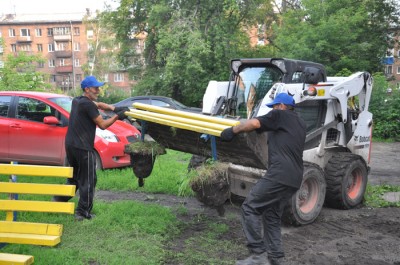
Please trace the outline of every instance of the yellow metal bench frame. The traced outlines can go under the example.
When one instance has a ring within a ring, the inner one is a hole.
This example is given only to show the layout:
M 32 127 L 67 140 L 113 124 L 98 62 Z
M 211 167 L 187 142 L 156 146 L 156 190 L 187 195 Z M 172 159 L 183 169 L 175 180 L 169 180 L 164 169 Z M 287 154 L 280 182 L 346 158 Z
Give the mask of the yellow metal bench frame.
M 0 221 L 0 243 L 8 243 L 27 244 L 49 246 L 54 246 L 60 243 L 63 227 L 61 224 L 54 224 L 23 222 L 13 220 L 14 212 L 19 212 L 23 211 L 32 212 L 65 213 L 70 214 L 74 213 L 74 202 L 59 202 L 47 201 L 2 199 L 0 202 L 0 211 L 6 211 L 6 221 Z M 53 195 L 66 196 L 75 196 L 75 185 L 53 184 L 23 183 L 13 182 L 0 182 L 0 193 L 43 195 L 55 196 Z M 42 166 L 32 165 L 0 164 L 0 174 L 5 175 L 11 175 L 37 177 L 53 177 L 72 178 L 73 174 L 73 168 L 69 167 Z

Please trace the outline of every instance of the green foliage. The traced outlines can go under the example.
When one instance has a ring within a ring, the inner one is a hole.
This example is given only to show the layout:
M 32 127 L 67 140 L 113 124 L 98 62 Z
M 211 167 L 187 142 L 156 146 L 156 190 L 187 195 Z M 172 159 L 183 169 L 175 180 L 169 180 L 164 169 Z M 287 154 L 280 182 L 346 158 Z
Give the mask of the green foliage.
M 374 186 L 368 185 L 367 188 L 364 198 L 364 204 L 369 207 L 379 208 L 382 207 L 400 207 L 400 202 L 392 202 L 386 201 L 383 197 L 385 193 L 392 192 L 400 192 L 400 186 L 386 185 L 380 185 Z
M 373 129 L 373 136 L 383 139 L 389 139 L 400 140 L 400 90 L 394 88 L 391 93 L 387 92 L 389 85 L 385 77 L 382 73 L 375 73 L 374 76 L 374 81 L 372 93 L 370 106 L 369 111 L 374 115 L 373 118 L 374 122 Z
M 376 72 L 382 68 L 381 59 L 385 55 L 387 48 L 394 46 L 394 38 L 387 33 L 399 23 L 399 9 L 395 1 L 368 0 L 357 1 L 345 0 L 322 1 L 318 0 L 304 0 L 300 9 L 292 9 L 283 14 L 281 24 L 276 24 L 273 38 L 273 43 L 279 47 L 280 54 L 289 58 L 308 60 L 325 64 L 329 75 L 333 75 L 346 67 L 352 72 L 363 71 Z
M 46 76 L 42 73 L 36 71 L 36 66 L 39 62 L 43 63 L 44 59 L 39 56 L 35 55 L 29 55 L 23 52 L 19 52 L 18 55 L 9 54 L 6 59 L 4 63 L 4 67 L 0 69 L 0 91 L 4 90 L 31 91 L 42 91 L 50 89 L 50 85 L 45 82 Z
M 176 1 L 160 1 L 129 0 L 122 1 L 119 8 L 113 12 L 109 12 L 105 17 L 113 28 L 117 39 L 122 44 L 118 59 L 130 72 L 131 76 L 140 81 L 135 88 L 134 95 L 152 94 L 168 96 L 176 99 L 190 106 L 199 106 L 209 80 L 226 80 L 229 76 L 229 62 L 231 58 L 240 57 L 244 54 L 250 57 L 258 52 L 258 48 L 250 49 L 248 38 L 246 30 L 264 17 L 265 12 L 273 13 L 271 5 L 260 0 L 254 1 L 216 1 L 210 0 L 198 2 L 193 0 L 176 3 Z M 145 51 L 142 58 L 135 56 L 134 47 L 136 38 L 131 37 L 140 33 L 147 33 Z M 146 67 L 142 66 L 145 61 Z

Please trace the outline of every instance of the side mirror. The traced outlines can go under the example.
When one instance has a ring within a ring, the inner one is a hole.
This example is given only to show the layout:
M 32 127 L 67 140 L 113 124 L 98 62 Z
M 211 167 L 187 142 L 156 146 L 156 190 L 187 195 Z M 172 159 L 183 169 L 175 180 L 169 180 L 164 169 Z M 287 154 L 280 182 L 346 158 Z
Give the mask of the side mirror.
M 56 125 L 60 124 L 60 121 L 54 116 L 45 116 L 43 120 L 44 124 L 52 125 Z

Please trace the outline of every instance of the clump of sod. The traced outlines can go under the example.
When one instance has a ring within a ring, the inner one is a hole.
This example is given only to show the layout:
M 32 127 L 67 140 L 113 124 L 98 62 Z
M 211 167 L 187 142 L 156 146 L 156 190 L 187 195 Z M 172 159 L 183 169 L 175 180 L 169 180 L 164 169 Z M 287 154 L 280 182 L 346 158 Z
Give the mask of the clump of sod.
M 165 148 L 161 145 L 154 141 L 139 141 L 141 142 L 136 142 L 129 144 L 125 146 L 125 153 L 130 153 L 131 166 L 133 170 L 134 175 L 138 178 L 138 183 L 139 187 L 144 187 L 144 178 L 146 178 L 151 174 L 154 164 L 155 160 L 157 156 L 165 154 L 166 152 Z
M 224 215 L 224 210 L 223 206 L 226 201 L 230 198 L 230 190 L 229 185 L 228 172 L 229 164 L 220 162 L 214 162 L 210 163 L 206 163 L 196 169 L 196 173 L 191 179 L 189 183 L 192 189 L 195 193 L 197 199 L 206 205 L 216 209 L 221 216 Z

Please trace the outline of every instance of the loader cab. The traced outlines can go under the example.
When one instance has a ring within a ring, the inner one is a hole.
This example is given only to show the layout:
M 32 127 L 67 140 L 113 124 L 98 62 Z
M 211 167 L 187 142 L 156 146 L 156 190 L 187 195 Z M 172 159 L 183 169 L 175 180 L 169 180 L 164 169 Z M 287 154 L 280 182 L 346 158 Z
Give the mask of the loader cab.
M 275 83 L 279 82 L 288 84 L 297 83 L 303 83 L 311 80 L 316 83 L 326 81 L 326 74 L 324 66 L 317 63 L 295 60 L 280 58 L 267 58 L 255 59 L 235 59 L 231 61 L 231 67 L 232 71 L 231 80 L 234 84 L 232 96 L 229 104 L 229 112 L 233 115 L 244 119 L 248 119 L 253 117 L 265 96 Z

